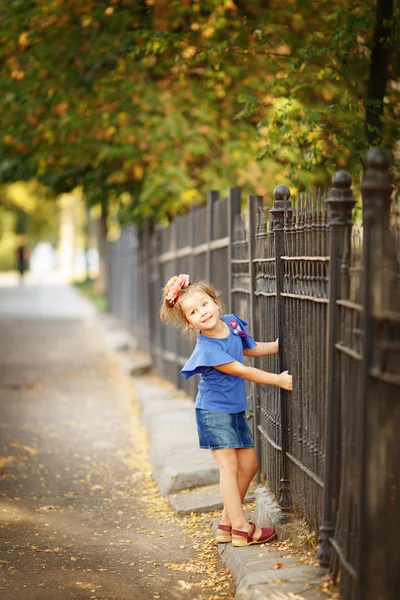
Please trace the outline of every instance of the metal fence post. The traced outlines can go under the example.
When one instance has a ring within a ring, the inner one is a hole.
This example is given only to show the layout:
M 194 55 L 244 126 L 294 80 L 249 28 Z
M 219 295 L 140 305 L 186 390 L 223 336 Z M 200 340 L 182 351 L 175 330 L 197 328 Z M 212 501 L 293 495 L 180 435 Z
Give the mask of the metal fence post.
M 226 300 L 228 305 L 227 307 L 228 313 L 232 313 L 232 292 L 231 294 L 232 286 L 232 253 L 233 233 L 235 218 L 241 211 L 241 187 L 230 187 L 228 191 L 228 236 L 229 240 L 228 257 L 228 267 L 229 271 L 228 282 L 228 296 Z
M 248 242 L 249 253 L 248 257 L 249 263 L 250 293 L 250 329 L 255 339 L 256 335 L 255 299 L 255 266 L 254 261 L 257 223 L 257 211 L 263 207 L 263 197 L 259 195 L 249 195 L 248 200 L 248 215 L 249 219 L 248 228 L 249 244 Z M 253 383 L 254 413 L 254 420 L 253 433 L 255 445 L 255 449 L 258 460 L 258 464 L 261 465 L 261 442 L 258 427 L 260 424 L 260 398 L 258 386 Z M 259 368 L 260 359 L 254 359 L 255 365 Z M 260 477 L 260 471 L 258 471 L 258 477 Z
M 211 280 L 212 253 L 211 246 L 211 242 L 213 238 L 214 205 L 219 198 L 219 192 L 215 190 L 211 190 L 208 194 L 207 211 L 207 243 L 208 245 L 206 259 L 206 281 L 210 282 Z
M 173 345 L 172 350 L 175 358 L 174 367 L 174 373 L 173 382 L 176 388 L 180 389 L 180 367 L 177 360 L 179 353 L 179 341 L 180 333 L 177 328 L 172 328 L 173 341 Z M 178 239 L 178 222 L 175 218 L 170 225 L 172 233 L 172 252 L 173 256 L 172 260 L 173 270 L 174 275 L 178 275 L 178 252 L 179 248 Z
M 339 312 L 336 302 L 341 297 L 340 290 L 343 273 L 342 269 L 344 252 L 349 252 L 352 223 L 352 211 L 356 202 L 352 194 L 351 187 L 352 179 L 350 174 L 345 171 L 339 171 L 332 178 L 333 187 L 327 200 L 328 208 L 328 219 L 330 235 L 329 262 L 329 292 L 327 342 L 327 374 L 325 412 L 325 467 L 323 501 L 323 521 L 319 531 L 319 538 L 320 546 L 318 554 L 318 559 L 321 566 L 329 567 L 331 555 L 330 539 L 334 533 L 336 513 L 340 482 L 340 393 L 341 383 L 338 369 L 339 355 L 335 345 L 338 340 Z
M 158 350 L 160 346 L 160 329 L 158 312 L 160 300 L 159 291 L 161 287 L 160 274 L 158 268 L 158 257 L 159 253 L 158 246 L 158 230 L 154 228 L 149 232 L 148 243 L 149 250 L 148 255 L 148 266 L 147 289 L 149 308 L 149 324 L 150 334 L 149 345 L 151 352 L 152 360 L 153 364 L 157 364 L 157 360 L 159 355 Z
M 281 185 L 275 188 L 274 193 L 275 199 L 273 207 L 270 212 L 270 216 L 271 228 L 274 234 L 275 242 L 276 295 L 278 323 L 279 353 L 278 353 L 280 373 L 286 369 L 285 357 L 284 334 L 284 304 L 281 294 L 284 288 L 284 269 L 281 258 L 285 253 L 284 233 L 285 215 L 292 212 L 292 208 L 289 199 L 290 195 L 290 191 L 287 186 Z M 281 445 L 282 451 L 281 455 L 282 467 L 279 492 L 280 491 L 279 503 L 282 509 L 290 509 L 292 505 L 290 482 L 288 478 L 288 460 L 287 456 L 288 448 L 288 409 L 287 404 L 289 400 L 289 395 L 287 391 L 280 388 L 281 438 Z
M 112 314 L 114 313 L 113 291 L 114 285 L 114 252 L 115 242 L 107 241 L 108 247 L 108 254 L 109 258 L 108 265 L 108 272 L 106 293 L 107 307 L 107 311 Z
M 388 582 L 384 582 L 385 574 L 376 571 L 373 555 L 377 550 L 369 536 L 369 531 L 374 529 L 374 518 L 379 526 L 379 510 L 375 515 L 368 505 L 368 490 L 371 486 L 371 478 L 376 477 L 379 491 L 379 480 L 387 474 L 374 472 L 374 465 L 369 463 L 373 450 L 374 440 L 367 439 L 368 431 L 372 429 L 370 423 L 373 403 L 380 403 L 382 399 L 370 394 L 370 387 L 374 388 L 371 373 L 374 357 L 374 346 L 379 344 L 377 337 L 374 337 L 374 317 L 380 314 L 389 296 L 387 286 L 387 260 L 390 259 L 387 253 L 387 242 L 385 238 L 389 233 L 390 196 L 392 189 L 391 181 L 388 170 L 390 162 L 387 154 L 384 150 L 375 148 L 368 153 L 365 162 L 365 170 L 361 187 L 363 202 L 363 225 L 364 229 L 363 252 L 363 283 L 362 287 L 363 315 L 363 357 L 361 371 L 360 400 L 361 436 L 360 443 L 360 487 L 359 548 L 357 564 L 357 600 L 380 597 L 390 598 L 385 594 L 390 586 L 394 596 L 398 591 L 393 577 L 392 587 Z M 393 532 L 387 531 L 388 539 L 394 539 Z M 381 453 L 385 452 L 384 443 L 379 449 Z M 388 511 L 387 498 L 384 503 Z

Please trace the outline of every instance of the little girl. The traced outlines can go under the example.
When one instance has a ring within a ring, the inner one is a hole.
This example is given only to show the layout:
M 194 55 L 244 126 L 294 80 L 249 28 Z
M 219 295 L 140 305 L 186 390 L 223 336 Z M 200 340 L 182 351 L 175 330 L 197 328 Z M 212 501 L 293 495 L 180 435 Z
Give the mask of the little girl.
M 201 374 L 195 406 L 200 448 L 210 449 L 220 471 L 220 491 L 224 507 L 221 520 L 217 530 L 217 543 L 232 542 L 233 546 L 244 546 L 269 542 L 277 537 L 272 527 L 262 528 L 246 519 L 242 504 L 250 483 L 257 472 L 257 459 L 245 412 L 247 405 L 244 380 L 278 386 L 288 390 L 292 390 L 292 377 L 286 370 L 280 374 L 272 374 L 243 364 L 243 356 L 257 357 L 277 353 L 279 341 L 267 343 L 255 342 L 246 328 L 247 323 L 234 314 L 220 315 L 221 307 L 216 290 L 210 284 L 203 282 L 189 283 L 189 275 L 181 274 L 170 279 L 164 289 L 160 313 L 161 320 L 198 333 L 197 342 L 194 350 L 181 372 L 186 379 L 195 374 Z

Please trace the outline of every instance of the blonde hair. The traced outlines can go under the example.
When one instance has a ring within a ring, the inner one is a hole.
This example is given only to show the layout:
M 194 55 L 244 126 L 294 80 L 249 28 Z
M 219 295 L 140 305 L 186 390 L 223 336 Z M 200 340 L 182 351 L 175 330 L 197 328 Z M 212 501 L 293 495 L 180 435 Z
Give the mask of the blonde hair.
M 166 298 L 167 293 L 166 288 L 163 288 L 162 298 L 159 312 L 161 321 L 166 324 L 171 324 L 179 328 L 186 334 L 192 335 L 193 331 L 190 327 L 187 321 L 181 306 L 182 301 L 191 294 L 197 292 L 204 293 L 211 297 L 218 306 L 221 312 L 223 312 L 223 305 L 220 299 L 220 294 L 211 283 L 203 281 L 198 282 L 191 283 L 186 287 L 181 289 L 177 298 L 174 304 L 171 304 Z

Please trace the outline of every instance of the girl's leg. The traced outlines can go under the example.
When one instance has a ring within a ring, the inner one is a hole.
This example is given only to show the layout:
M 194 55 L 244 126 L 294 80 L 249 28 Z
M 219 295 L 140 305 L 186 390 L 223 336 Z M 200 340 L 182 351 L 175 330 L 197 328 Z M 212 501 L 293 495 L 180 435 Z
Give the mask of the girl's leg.
M 244 530 L 248 530 L 248 523 L 243 511 L 241 493 L 238 482 L 239 474 L 239 462 L 237 449 L 221 449 L 212 451 L 220 472 L 220 491 L 222 500 L 224 504 L 224 509 L 228 519 L 227 524 L 231 524 L 234 529 Z
M 243 511 L 242 502 L 241 491 L 239 487 L 239 469 L 241 463 L 244 473 L 247 473 L 247 488 L 250 481 L 249 478 L 252 471 L 254 476 L 257 463 L 255 453 L 245 453 L 241 456 L 237 449 L 223 449 L 212 451 L 220 472 L 220 491 L 224 507 L 225 514 L 228 520 L 227 524 L 231 524 L 232 528 L 236 530 L 247 532 L 251 531 L 251 526 L 248 522 Z M 253 540 L 259 540 L 263 534 L 261 527 L 256 527 L 253 536 Z M 246 476 L 242 476 L 242 494 L 245 487 Z
M 258 465 L 257 457 L 254 448 L 242 448 L 236 449 L 236 453 L 238 464 L 238 485 L 241 502 L 242 504 L 250 484 L 257 471 Z M 220 523 L 226 525 L 230 525 L 231 523 L 226 509 L 224 504 L 224 507 Z

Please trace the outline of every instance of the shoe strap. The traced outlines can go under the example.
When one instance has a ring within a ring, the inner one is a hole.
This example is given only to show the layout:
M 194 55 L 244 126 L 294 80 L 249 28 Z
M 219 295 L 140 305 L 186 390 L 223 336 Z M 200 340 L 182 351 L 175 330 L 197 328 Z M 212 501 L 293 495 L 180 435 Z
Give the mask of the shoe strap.
M 256 526 L 254 523 L 250 522 L 251 528 L 249 532 L 247 532 L 239 530 L 232 529 L 232 534 L 237 536 L 241 536 L 246 538 L 248 542 L 251 541 L 256 530 Z
M 251 526 L 251 528 L 249 532 L 248 533 L 249 538 L 252 539 L 253 539 L 254 534 L 256 530 L 256 524 L 253 522 L 249 522 L 249 523 Z
M 219 529 L 224 531 L 231 532 L 232 530 L 231 526 L 223 525 L 224 524 L 219 524 L 217 529 Z
M 232 535 L 245 537 L 247 540 L 248 541 L 250 540 L 248 532 L 243 531 L 239 530 L 232 529 Z

